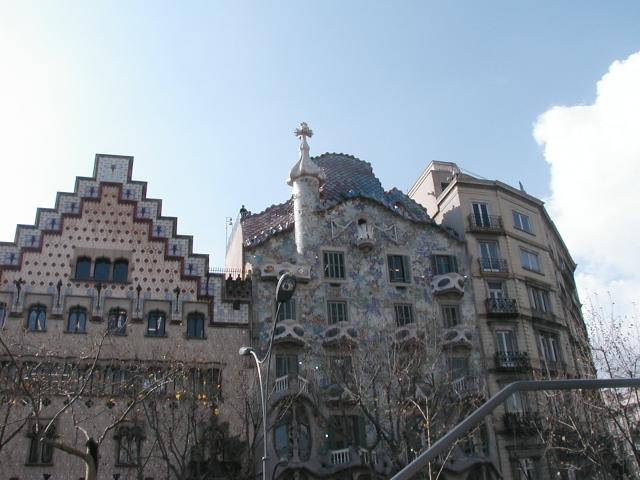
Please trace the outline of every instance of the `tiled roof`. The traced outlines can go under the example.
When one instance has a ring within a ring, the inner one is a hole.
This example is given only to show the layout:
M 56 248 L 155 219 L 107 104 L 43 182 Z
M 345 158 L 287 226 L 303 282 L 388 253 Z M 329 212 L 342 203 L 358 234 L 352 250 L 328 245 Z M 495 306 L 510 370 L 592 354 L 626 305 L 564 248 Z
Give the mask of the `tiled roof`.
M 334 153 L 327 153 L 312 159 L 325 173 L 326 179 L 320 190 L 322 208 L 328 209 L 348 199 L 357 198 L 366 198 L 382 205 L 399 215 L 412 221 L 423 223 L 433 223 L 424 208 L 411 199 L 407 195 L 395 188 L 385 192 L 379 180 L 375 175 L 370 164 L 350 155 Z M 261 213 L 245 215 L 241 220 L 243 229 L 243 241 L 246 246 L 254 246 L 263 242 L 274 234 L 291 229 L 294 225 L 293 208 L 293 202 L 290 200 L 282 204 L 271 206 Z

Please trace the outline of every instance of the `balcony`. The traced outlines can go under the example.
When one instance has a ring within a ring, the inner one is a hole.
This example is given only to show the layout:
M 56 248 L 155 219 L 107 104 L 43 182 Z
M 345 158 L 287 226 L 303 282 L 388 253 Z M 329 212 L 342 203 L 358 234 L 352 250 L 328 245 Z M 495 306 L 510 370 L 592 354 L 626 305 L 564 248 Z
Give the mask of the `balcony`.
M 369 451 L 361 447 L 348 447 L 343 449 L 331 450 L 329 452 L 330 465 L 333 467 L 352 466 L 368 466 L 366 465 L 374 466 L 378 464 L 378 457 L 375 451 Z
M 477 216 L 472 214 L 468 216 L 469 222 L 469 227 L 468 231 L 472 232 L 493 233 L 504 233 L 504 228 L 501 216 L 489 215 L 485 215 Z
M 499 371 L 516 372 L 525 372 L 531 370 L 531 363 L 527 352 L 509 351 L 505 352 L 495 352 L 495 369 Z
M 505 429 L 509 432 L 529 435 L 535 434 L 541 431 L 542 427 L 542 423 L 538 414 L 533 412 L 506 412 L 503 417 Z
M 518 309 L 517 304 L 515 299 L 503 298 L 486 298 L 485 303 L 486 311 L 488 316 L 499 317 L 513 317 L 518 315 Z
M 452 395 L 454 400 L 463 400 L 472 397 L 483 396 L 481 385 L 479 380 L 477 377 L 467 376 L 458 378 L 451 380 L 451 387 Z
M 487 274 L 508 274 L 509 272 L 507 261 L 504 259 L 492 258 L 479 258 L 479 264 L 481 272 Z
M 312 400 L 314 399 L 311 393 L 310 381 L 301 376 L 294 374 L 290 374 L 275 378 L 270 401 L 276 403 L 284 398 L 292 395 L 296 396 L 301 395 L 305 396 Z

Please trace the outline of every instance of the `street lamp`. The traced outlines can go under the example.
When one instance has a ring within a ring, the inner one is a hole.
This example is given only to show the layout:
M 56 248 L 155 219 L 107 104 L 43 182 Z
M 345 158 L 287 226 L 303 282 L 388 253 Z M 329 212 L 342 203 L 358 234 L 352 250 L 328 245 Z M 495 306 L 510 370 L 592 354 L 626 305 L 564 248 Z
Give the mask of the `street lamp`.
M 267 408 L 266 408 L 268 393 L 271 353 L 275 331 L 281 305 L 291 299 L 295 291 L 297 283 L 296 276 L 289 272 L 285 272 L 279 279 L 276 289 L 276 298 L 277 306 L 272 329 L 267 350 L 263 358 L 259 358 L 257 353 L 253 347 L 244 346 L 239 349 L 239 355 L 244 356 L 252 356 L 255 362 L 259 381 L 261 403 L 263 419 L 263 455 L 262 460 L 263 476 L 263 480 L 267 480 L 268 449 L 267 448 Z M 266 361 L 266 369 L 265 382 L 262 381 L 262 368 Z

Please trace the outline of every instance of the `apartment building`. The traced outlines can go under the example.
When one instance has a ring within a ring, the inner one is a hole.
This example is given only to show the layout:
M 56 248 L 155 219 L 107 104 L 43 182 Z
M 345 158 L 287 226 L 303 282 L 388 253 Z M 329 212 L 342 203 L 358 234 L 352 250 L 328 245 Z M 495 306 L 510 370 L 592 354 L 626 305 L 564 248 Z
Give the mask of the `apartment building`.
M 520 189 L 516 189 L 499 181 L 487 180 L 464 173 L 455 163 L 433 161 L 410 189 L 409 196 L 424 207 L 434 220 L 466 244 L 470 262 L 469 279 L 474 293 L 480 339 L 485 360 L 484 369 L 489 394 L 494 394 L 505 384 L 519 379 L 593 376 L 594 370 L 589 351 L 587 335 L 574 279 L 575 264 L 560 235 L 545 209 L 543 202 Z M 495 415 L 492 421 L 496 431 L 498 460 L 504 478 L 576 478 L 570 461 L 551 461 L 547 454 L 548 447 L 540 439 L 541 423 L 547 406 L 536 395 L 514 395 Z

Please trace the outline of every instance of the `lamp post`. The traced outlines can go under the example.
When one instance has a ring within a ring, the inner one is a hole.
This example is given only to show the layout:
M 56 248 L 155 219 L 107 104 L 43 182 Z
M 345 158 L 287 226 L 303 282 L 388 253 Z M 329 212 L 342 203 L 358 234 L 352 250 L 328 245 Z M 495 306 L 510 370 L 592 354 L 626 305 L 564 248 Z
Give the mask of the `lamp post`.
M 261 403 L 263 419 L 263 456 L 262 458 L 263 480 L 268 480 L 267 472 L 268 460 L 267 437 L 267 406 L 270 366 L 271 354 L 274 336 L 279 313 L 282 303 L 290 300 L 294 293 L 296 288 L 297 282 L 295 275 L 289 272 L 285 272 L 279 279 L 276 289 L 276 298 L 277 306 L 272 329 L 267 350 L 263 358 L 261 360 L 253 347 L 244 346 L 239 349 L 239 355 L 244 356 L 252 356 L 255 362 L 259 382 Z M 262 369 L 266 362 L 265 382 L 263 383 Z

